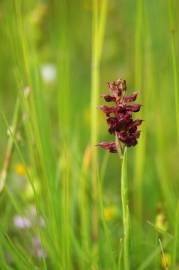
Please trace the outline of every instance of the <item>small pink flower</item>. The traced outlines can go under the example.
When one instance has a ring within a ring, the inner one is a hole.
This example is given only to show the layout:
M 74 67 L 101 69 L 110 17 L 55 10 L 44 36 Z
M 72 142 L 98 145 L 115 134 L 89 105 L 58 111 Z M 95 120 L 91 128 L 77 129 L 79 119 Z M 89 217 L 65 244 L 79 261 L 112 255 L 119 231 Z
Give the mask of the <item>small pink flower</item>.
M 16 215 L 13 220 L 14 226 L 19 229 L 27 229 L 33 226 L 32 225 L 32 224 L 30 220 L 26 217 L 20 216 L 21 215 Z

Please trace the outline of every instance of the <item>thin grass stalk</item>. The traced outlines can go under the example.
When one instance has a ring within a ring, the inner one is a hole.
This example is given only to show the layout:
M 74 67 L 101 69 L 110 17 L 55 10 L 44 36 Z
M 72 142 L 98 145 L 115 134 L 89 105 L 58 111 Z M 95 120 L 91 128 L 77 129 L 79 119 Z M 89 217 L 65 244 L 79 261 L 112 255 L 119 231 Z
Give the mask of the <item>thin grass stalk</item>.
M 135 164 L 134 179 L 134 183 L 135 191 L 134 195 L 135 209 L 136 214 L 139 220 L 140 221 L 142 217 L 142 180 L 144 167 L 145 147 L 145 132 L 146 131 L 142 130 L 140 141 L 140 143 L 136 150 L 135 155 L 136 153 Z M 142 44 L 143 22 L 143 0 L 138 0 L 137 3 L 136 19 L 135 40 L 135 88 L 141 90 L 142 88 Z
M 59 128 L 63 143 L 67 143 L 66 141 L 70 140 L 70 134 L 68 134 L 68 131 L 70 123 L 70 112 L 71 114 L 69 103 L 71 99 L 70 94 L 71 88 L 70 90 L 71 84 L 70 85 L 71 77 L 71 68 L 70 70 L 71 62 L 71 53 L 72 51 L 70 47 L 70 41 L 71 43 L 70 36 L 70 24 L 67 18 L 68 18 L 69 7 L 66 0 L 56 0 L 55 3 L 56 3 L 55 8 L 58 10 L 56 16 L 60 17 L 59 18 L 56 23 L 60 24 L 59 32 L 57 32 L 58 37 L 56 46 L 58 47 L 60 54 L 59 52 L 57 56 L 58 72 L 59 81 L 58 98 L 58 104 L 59 124 Z M 63 53 L 63 57 L 61 56 Z M 63 129 L 63 133 L 62 130 L 60 130 Z
M 1 239 L 1 243 L 2 241 L 4 243 L 4 247 L 9 250 L 9 252 L 12 257 L 17 268 L 18 269 L 22 269 L 26 270 L 30 269 L 34 269 L 35 266 L 31 260 L 31 259 L 24 250 L 24 252 L 23 253 L 21 248 L 21 251 L 18 246 L 14 244 L 8 235 L 4 234 L 5 235 L 0 235 Z
M 0 191 L 1 193 L 6 183 L 6 180 L 7 174 L 10 164 L 13 152 L 14 144 L 13 138 L 10 136 L 9 135 L 5 157 L 3 164 L 3 168 L 0 175 Z M 19 98 L 18 96 L 16 103 L 15 110 L 13 115 L 12 126 L 12 131 L 15 135 L 16 133 L 16 132 L 18 120 L 20 105 Z
M 106 20 L 107 4 L 107 0 L 103 0 L 99 5 L 99 1 L 93 0 L 93 6 L 92 29 L 92 54 L 91 77 L 91 144 L 93 148 L 92 155 L 92 185 L 93 201 L 92 224 L 92 233 L 93 241 L 96 242 L 98 238 L 98 221 L 99 219 L 97 207 L 98 185 L 97 180 L 97 176 L 98 158 L 97 151 L 94 146 L 97 142 L 98 138 L 98 113 L 96 108 L 98 103 L 99 89 L 100 67 L 101 56 L 104 34 Z
M 141 43 L 143 24 L 143 0 L 137 0 L 136 13 L 136 19 L 135 38 L 135 75 L 135 86 L 140 87 L 142 86 L 141 76 L 142 72 L 142 60 L 141 47 Z
M 123 224 L 124 237 L 123 244 L 123 250 L 124 266 L 124 270 L 128 270 L 130 269 L 129 254 L 129 215 L 128 196 L 128 190 L 127 171 L 127 151 L 125 147 L 123 158 L 122 156 L 121 175 L 121 192 L 122 206 Z
M 68 153 L 68 150 L 65 145 L 64 149 L 63 150 L 63 158 L 66 165 L 61 171 L 62 183 L 62 210 L 61 208 L 62 222 L 63 222 L 62 227 L 61 234 L 63 245 L 62 243 L 63 252 L 62 261 L 63 269 L 68 269 L 70 270 L 72 268 L 71 257 L 71 221 L 70 208 L 71 210 L 70 203 L 70 196 L 71 192 L 70 187 L 70 175 L 71 161 L 70 157 Z
M 163 268 L 166 270 L 170 269 L 168 268 L 168 264 L 165 257 L 164 248 L 161 240 L 159 237 L 159 241 L 158 239 L 160 248 L 161 254 L 162 259 L 163 257 L 163 265 L 164 263 Z
M 146 125 L 146 131 L 149 127 L 146 122 L 155 120 L 157 128 L 155 132 L 156 148 L 155 152 L 156 152 L 154 161 L 156 167 L 156 171 L 158 175 L 157 179 L 159 180 L 159 184 L 161 189 L 161 193 L 166 204 L 167 212 L 168 212 L 167 216 L 173 225 L 173 217 L 174 211 L 173 207 L 175 203 L 175 199 L 174 192 L 171 181 L 169 181 L 170 174 L 167 166 L 168 158 L 166 161 L 167 155 L 167 142 L 163 133 L 163 129 L 162 108 L 157 106 L 157 99 L 161 99 L 160 93 L 154 90 L 158 87 L 158 83 L 162 84 L 163 78 L 163 74 L 156 79 L 154 75 L 155 73 L 155 65 L 156 67 L 158 62 L 155 55 L 155 50 L 152 46 L 152 38 L 154 38 L 154 35 L 151 22 L 150 21 L 150 14 L 148 11 L 146 5 L 145 21 L 146 19 L 146 30 L 145 32 L 147 36 L 148 42 L 146 49 L 146 58 L 147 66 L 146 70 L 148 70 L 146 74 L 145 83 L 148 86 L 145 89 L 147 93 L 145 96 L 145 104 L 148 103 L 148 107 L 150 107 L 153 112 L 150 117 L 146 110 L 145 115 Z
M 91 82 L 92 86 L 91 93 L 91 145 L 93 146 L 96 144 L 98 135 L 97 116 L 97 109 L 96 111 L 97 104 L 99 84 L 99 64 L 97 54 L 97 41 L 98 35 L 97 37 L 98 31 L 98 5 L 97 1 L 93 0 L 93 18 L 92 25 L 93 29 L 92 38 L 92 73 Z M 98 231 L 98 225 L 97 208 L 96 204 L 97 190 L 97 151 L 94 147 L 92 154 L 92 182 L 93 198 L 93 202 L 92 223 L 93 221 L 92 228 L 92 234 L 93 240 L 97 239 Z
M 173 11 L 173 0 L 168 0 L 168 4 L 169 20 L 169 25 L 171 34 L 171 38 L 169 39 L 171 43 L 171 50 L 172 66 L 173 78 L 174 88 L 175 106 L 176 121 L 177 135 L 178 147 L 179 145 L 179 104 L 178 85 L 178 66 L 177 61 L 176 42 L 176 29 L 174 16 Z
M 121 238 L 120 241 L 118 249 L 118 256 L 117 265 L 117 269 L 120 270 L 122 269 L 122 262 L 123 248 L 123 241 Z
M 32 124 L 34 131 L 39 158 L 41 164 L 43 176 L 42 179 L 44 180 L 43 187 L 46 191 L 46 197 L 43 203 L 39 202 L 41 206 L 44 205 L 44 209 L 48 213 L 50 217 L 48 220 L 51 227 L 50 235 L 54 241 L 50 242 L 53 246 L 53 251 L 51 254 L 51 256 L 56 265 L 60 265 L 59 261 L 55 257 L 56 253 L 61 254 L 59 250 L 59 241 L 57 241 L 57 237 L 59 234 L 59 228 L 57 227 L 55 214 L 54 201 L 54 194 L 52 190 L 54 176 L 53 178 L 54 169 L 49 165 L 54 164 L 53 159 L 51 153 L 51 147 L 49 144 L 49 139 L 50 137 L 48 133 L 47 115 L 44 109 L 43 96 L 41 96 L 41 86 L 39 82 L 38 72 L 37 68 L 38 61 L 32 61 L 37 60 L 36 57 L 34 45 L 30 43 L 30 47 L 24 31 L 23 17 L 22 14 L 22 1 L 15 1 L 16 19 L 17 26 L 19 39 L 19 51 L 22 55 L 23 63 L 24 68 L 26 72 L 26 77 L 28 85 L 32 86 L 32 101 L 30 105 L 31 111 L 31 116 Z M 35 59 L 31 56 L 35 56 Z M 49 234 L 47 231 L 45 233 Z
M 176 210 L 175 221 L 174 236 L 173 240 L 172 255 L 172 268 L 170 268 L 174 270 L 176 269 L 177 253 L 178 242 L 179 230 L 179 201 L 177 204 Z
M 56 30 L 55 41 L 56 45 L 58 49 L 57 59 L 58 73 L 58 80 L 59 80 L 57 88 L 58 96 L 57 94 L 58 102 L 58 124 L 60 139 L 60 144 L 58 162 L 59 166 L 58 175 L 58 181 L 61 183 L 59 193 L 56 193 L 56 208 L 59 205 L 60 216 L 57 211 L 57 216 L 59 216 L 60 228 L 58 235 L 58 241 L 60 244 L 60 253 L 62 264 L 62 269 L 72 269 L 72 264 L 71 260 L 72 256 L 71 237 L 72 233 L 71 206 L 72 197 L 71 199 L 71 169 L 73 166 L 70 157 L 68 153 L 71 144 L 70 121 L 70 117 L 71 113 L 70 109 L 72 105 L 72 100 L 70 96 L 71 86 L 70 84 L 71 80 L 71 55 L 72 49 L 70 46 L 70 23 L 71 21 L 67 19 L 69 15 L 70 8 L 66 0 L 54 0 L 54 7 L 55 21 L 53 21 L 61 26 Z M 65 167 L 63 163 L 67 165 Z
M 142 270 L 149 269 L 150 264 L 151 265 L 155 258 L 156 257 L 160 254 L 160 248 L 158 245 L 158 247 L 153 250 L 155 251 L 151 251 L 153 252 L 146 258 L 145 259 L 143 263 L 136 269 L 138 270 Z M 164 248 L 168 246 L 172 239 L 170 238 L 163 242 L 163 246 Z
M 10 136 L 12 140 L 13 144 L 16 149 L 18 155 L 22 163 L 25 167 L 26 173 L 27 178 L 32 188 L 34 195 L 35 199 L 35 203 L 37 207 L 40 205 L 39 198 L 36 191 L 31 174 L 27 168 L 23 155 L 18 145 L 18 143 L 15 136 L 15 132 L 10 132 Z M 13 205 L 18 213 L 21 213 L 20 208 L 17 204 L 15 199 L 11 194 L 11 193 L 5 185 L 6 189 L 6 191 L 11 200 Z M 7 120 L 3 114 L 3 119 L 5 123 L 6 127 L 8 127 L 9 126 Z M 40 229 L 38 229 L 39 236 L 43 244 L 43 241 Z M 44 267 L 46 266 L 46 263 L 44 258 L 42 259 Z M 17 105 L 16 111 L 19 107 L 19 96 L 16 107 Z M 44 269 L 46 269 L 45 267 Z
M 91 160 L 91 147 L 89 146 L 88 145 L 84 153 L 81 171 L 80 174 L 80 179 L 79 196 L 79 200 L 80 220 L 80 229 L 81 237 L 82 249 L 85 255 L 85 260 L 80 260 L 80 265 L 81 269 L 83 269 L 88 265 L 89 246 L 90 241 L 89 236 L 89 202 L 87 193 L 88 187 L 88 180 L 89 168 Z
M 98 175 L 99 181 L 98 181 L 99 199 L 100 217 L 102 228 L 103 226 L 103 230 L 105 242 L 105 254 L 108 254 L 107 258 L 103 258 L 103 262 L 102 263 L 104 268 L 109 268 L 109 266 L 111 270 L 114 269 L 116 269 L 116 264 L 113 249 L 113 240 L 111 231 L 109 227 L 108 226 L 107 222 L 104 218 L 104 207 L 103 202 L 104 198 L 103 187 L 103 181 L 102 174 L 100 175 Z M 101 173 L 103 173 L 102 171 L 101 169 Z

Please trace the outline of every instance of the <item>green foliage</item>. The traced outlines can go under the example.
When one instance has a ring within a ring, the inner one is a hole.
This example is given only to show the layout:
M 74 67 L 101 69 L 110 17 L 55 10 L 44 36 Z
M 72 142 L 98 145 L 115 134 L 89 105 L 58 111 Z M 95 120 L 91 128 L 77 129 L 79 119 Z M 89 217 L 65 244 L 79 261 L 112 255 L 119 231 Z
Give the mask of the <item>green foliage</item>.
M 0 90 L 0 110 L 1 114 L 0 137 L 1 158 L 0 195 L 1 222 L 0 227 L 0 269 L 17 269 L 21 270 L 42 269 L 82 270 L 86 269 L 113 270 L 128 268 L 133 269 L 179 269 L 178 245 L 179 209 L 178 205 L 179 187 L 178 179 L 179 171 L 178 167 L 179 145 L 178 55 L 177 14 L 179 3 L 175 0 L 146 1 L 142 0 L 80 0 L 76 1 L 62 0 L 0 0 L 0 7 Z M 120 189 L 121 161 L 117 155 L 106 153 L 94 146 L 103 138 L 110 139 L 105 130 L 104 119 L 96 108 L 100 101 L 100 93 L 105 92 L 106 82 L 119 78 L 127 79 L 128 89 L 134 89 L 140 92 L 140 100 L 144 105 L 140 114 L 144 121 L 142 128 L 142 135 L 137 146 L 127 150 L 128 156 L 122 171 L 123 180 L 127 181 L 130 219 L 123 223 L 124 219 Z M 127 241 L 124 236 L 127 230 Z

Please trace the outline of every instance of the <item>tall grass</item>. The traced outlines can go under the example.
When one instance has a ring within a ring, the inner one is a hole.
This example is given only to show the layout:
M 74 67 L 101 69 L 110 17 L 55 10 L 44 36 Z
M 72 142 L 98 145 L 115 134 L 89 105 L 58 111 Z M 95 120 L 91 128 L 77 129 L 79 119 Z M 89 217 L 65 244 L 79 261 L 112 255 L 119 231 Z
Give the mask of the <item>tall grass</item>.
M 1 154 L 0 203 L 1 214 L 0 235 L 1 246 L 0 253 L 0 269 L 16 269 L 94 269 L 113 270 L 122 269 L 177 269 L 179 261 L 178 254 L 178 156 L 179 152 L 178 145 L 179 126 L 178 121 L 178 40 L 177 30 L 178 20 L 176 14 L 179 4 L 176 0 L 156 1 L 131 0 L 121 1 L 79 1 L 51 0 L 44 1 L 2 0 L 0 4 L 0 32 L 1 36 L 0 51 L 0 110 L 1 114 L 0 137 Z M 128 149 L 128 160 L 124 159 L 122 170 L 117 155 L 107 154 L 94 146 L 103 138 L 109 139 L 104 124 L 100 117 L 97 107 L 100 102 L 100 93 L 105 90 L 106 82 L 120 78 L 122 74 L 132 89 L 133 85 L 140 94 L 140 99 L 144 106 L 140 115 L 144 120 L 142 135 L 136 148 Z M 56 71 L 56 79 L 47 83 L 42 74 L 42 69 L 48 64 L 52 64 Z M 18 228 L 14 221 L 18 216 L 27 218 L 32 226 L 25 228 Z M 130 217 L 129 221 L 126 193 L 124 183 L 126 184 L 126 166 Z M 120 172 L 122 175 L 121 190 L 119 191 Z M 31 208 L 36 209 L 36 214 L 31 216 Z
M 136 10 L 136 18 L 135 39 L 135 49 L 134 47 L 135 53 L 135 61 L 134 65 L 135 73 L 135 85 L 136 89 L 139 89 L 141 95 L 141 99 L 144 104 L 145 102 L 145 97 L 146 93 L 145 90 L 142 90 L 144 86 L 143 81 L 143 57 L 144 57 L 142 52 L 143 50 L 143 29 L 144 19 L 143 21 L 144 5 L 143 0 L 139 0 L 135 3 L 137 3 Z M 139 219 L 143 218 L 142 217 L 142 210 L 143 212 L 142 205 L 142 183 L 144 170 L 145 158 L 145 138 L 146 134 L 145 131 L 146 131 L 145 127 L 143 131 L 142 129 L 141 141 L 139 146 L 136 150 L 135 166 L 134 179 L 135 192 L 134 197 L 135 209 Z M 145 111 L 145 106 L 144 109 Z
M 105 27 L 107 12 L 107 0 L 104 0 L 100 2 L 93 0 L 92 31 L 92 48 L 91 71 L 91 136 L 92 158 L 92 164 L 91 173 L 93 201 L 92 220 L 92 235 L 94 243 L 93 247 L 94 251 L 94 256 L 96 259 L 99 255 L 97 253 L 98 245 L 96 245 L 96 241 L 98 241 L 98 232 L 99 222 L 98 203 L 98 158 L 97 149 L 95 146 L 98 140 L 98 126 L 99 126 L 97 109 L 99 93 L 100 79 L 100 67 L 102 50 L 104 37 Z

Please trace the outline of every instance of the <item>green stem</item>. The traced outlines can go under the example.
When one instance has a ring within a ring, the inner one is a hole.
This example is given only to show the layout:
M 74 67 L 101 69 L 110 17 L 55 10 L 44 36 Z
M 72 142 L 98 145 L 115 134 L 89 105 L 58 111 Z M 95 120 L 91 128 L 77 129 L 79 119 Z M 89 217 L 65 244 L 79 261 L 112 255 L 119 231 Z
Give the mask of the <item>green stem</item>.
M 140 140 L 140 144 L 139 145 L 136 149 L 135 155 L 136 155 L 135 159 L 134 174 L 134 190 L 135 188 L 134 198 L 135 214 L 140 222 L 141 222 L 143 209 L 142 208 L 142 185 L 144 169 L 145 157 L 145 131 L 143 130 Z M 142 77 L 143 72 L 142 67 L 143 69 L 142 61 L 143 63 L 142 54 L 142 49 L 143 51 L 142 45 L 143 29 L 144 25 L 143 14 L 144 5 L 143 0 L 137 0 L 136 3 L 136 13 L 135 40 L 135 88 L 140 90 L 141 91 L 142 91 Z M 141 93 L 142 95 L 142 100 L 143 100 L 145 96 L 145 92 Z
M 97 114 L 97 108 L 96 110 L 97 105 L 99 86 L 99 75 L 98 42 L 98 6 L 97 1 L 93 0 L 93 18 L 92 24 L 93 22 L 92 28 L 93 26 L 92 37 L 92 57 L 91 78 L 91 142 L 92 146 L 96 144 L 98 136 Z M 97 200 L 97 160 L 98 160 L 96 147 L 94 149 L 92 155 L 92 180 L 93 200 L 92 225 L 93 229 L 92 227 L 93 240 L 97 240 L 98 230 L 98 225 Z
M 107 12 L 107 4 L 108 0 L 102 0 L 100 6 L 97 0 L 93 0 L 93 5 L 92 28 L 92 50 L 91 81 L 91 144 L 93 148 L 92 157 L 92 170 L 91 174 L 92 178 L 93 201 L 92 226 L 93 241 L 96 242 L 98 238 L 98 214 L 97 203 L 98 191 L 97 172 L 98 160 L 97 149 L 93 146 L 95 146 L 98 140 L 98 113 L 97 109 L 99 93 L 100 68 L 100 67 L 104 37 L 105 31 Z
M 176 209 L 175 223 L 174 234 L 173 247 L 172 252 L 173 250 L 172 255 L 172 265 L 171 269 L 174 269 L 172 270 L 176 269 L 177 253 L 178 242 L 179 228 L 179 202 L 177 202 Z
M 9 138 L 6 151 L 5 157 L 3 165 L 3 168 L 0 175 L 0 193 L 3 190 L 6 183 L 6 180 L 8 169 L 9 168 L 12 156 L 13 149 L 14 145 L 14 141 L 12 136 L 9 133 Z M 17 126 L 19 113 L 20 107 L 19 97 L 18 97 L 16 102 L 15 111 L 13 116 L 12 127 L 12 131 L 11 131 L 15 137 Z
M 122 158 L 121 177 L 121 195 L 122 203 L 123 221 L 124 240 L 123 242 L 124 248 L 124 270 L 129 270 L 129 216 L 128 197 L 128 191 L 127 172 L 127 153 L 125 148 L 123 158 Z
M 171 45 L 171 51 L 172 65 L 173 77 L 174 89 L 175 105 L 176 123 L 177 135 L 178 145 L 179 143 L 179 121 L 178 117 L 179 111 L 179 104 L 178 85 L 178 65 L 177 61 L 176 42 L 176 24 L 174 16 L 173 3 L 173 1 L 172 0 L 168 0 L 169 21 L 169 25 L 171 33 L 171 39 L 170 37 Z

